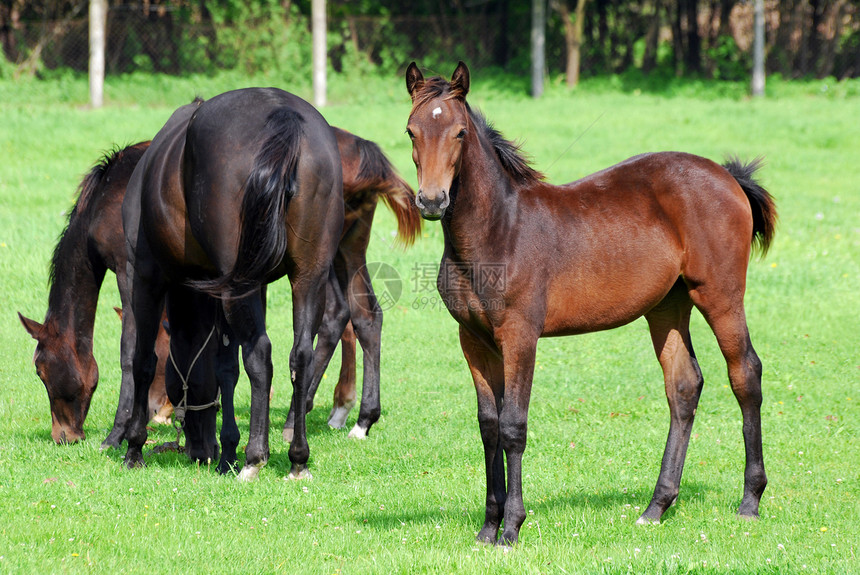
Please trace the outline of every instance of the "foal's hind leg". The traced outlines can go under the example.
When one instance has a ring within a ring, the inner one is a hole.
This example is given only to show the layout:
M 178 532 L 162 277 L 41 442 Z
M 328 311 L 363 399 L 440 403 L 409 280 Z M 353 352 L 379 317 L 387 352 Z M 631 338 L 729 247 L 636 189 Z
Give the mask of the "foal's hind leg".
M 703 379 L 693 349 L 689 332 L 689 325 L 692 303 L 683 284 L 680 280 L 659 305 L 646 315 L 655 351 L 663 369 L 666 394 L 670 409 L 670 427 L 659 476 L 650 504 L 638 520 L 639 524 L 658 523 L 663 514 L 678 496 L 682 472 L 696 410 L 703 384 Z
M 314 349 L 313 376 L 308 390 L 307 411 L 311 410 L 313 406 L 313 399 L 321 382 L 323 376 L 336 348 L 340 337 L 349 319 L 349 310 L 333 268 L 329 272 L 326 288 L 326 303 L 325 312 L 317 336 L 317 342 Z M 294 402 L 292 402 L 285 422 L 282 434 L 283 440 L 287 443 L 291 442 L 294 434 L 295 418 Z
M 383 321 L 383 313 L 373 290 L 365 259 L 365 252 L 361 250 L 347 255 L 348 282 L 347 297 L 349 304 L 351 322 L 363 352 L 363 366 L 362 397 L 357 422 L 348 434 L 350 438 L 362 439 L 366 437 L 371 426 L 379 420 L 381 413 L 380 390 L 381 333 Z
M 351 322 L 348 322 L 341 337 L 341 366 L 338 380 L 333 393 L 333 405 L 329 416 L 328 423 L 331 427 L 339 429 L 345 427 L 347 417 L 357 403 L 356 382 L 356 360 L 357 344 L 356 335 Z
M 728 297 L 712 297 L 714 293 L 700 289 L 690 293 L 696 306 L 700 309 L 714 332 L 727 364 L 731 387 L 742 411 L 745 453 L 744 494 L 738 512 L 739 517 L 758 518 L 760 500 L 767 484 L 763 458 L 761 423 L 761 412 L 762 396 L 761 385 L 762 365 L 752 346 L 746 322 L 741 290 L 736 302 Z M 727 294 L 737 293 L 737 290 L 724 290 Z

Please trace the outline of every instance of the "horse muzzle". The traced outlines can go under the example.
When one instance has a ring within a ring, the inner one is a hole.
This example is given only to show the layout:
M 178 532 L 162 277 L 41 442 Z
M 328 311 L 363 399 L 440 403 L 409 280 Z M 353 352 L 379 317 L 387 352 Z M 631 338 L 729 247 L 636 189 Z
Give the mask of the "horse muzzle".
M 415 199 L 415 203 L 422 217 L 427 220 L 435 221 L 441 219 L 450 202 L 450 196 L 446 190 L 441 190 L 433 194 L 427 194 L 420 189 Z

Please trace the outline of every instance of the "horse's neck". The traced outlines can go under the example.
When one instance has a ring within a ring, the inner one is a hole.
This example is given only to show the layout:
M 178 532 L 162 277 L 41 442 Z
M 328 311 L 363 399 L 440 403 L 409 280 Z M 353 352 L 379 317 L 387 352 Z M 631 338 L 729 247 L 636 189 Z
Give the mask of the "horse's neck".
M 456 181 L 458 187 L 453 212 L 444 225 L 448 256 L 465 262 L 480 260 L 490 249 L 498 247 L 497 242 L 507 237 L 506 229 L 512 225 L 518 199 L 511 177 L 504 171 L 489 143 L 475 138 L 464 151 L 460 171 Z
M 59 331 L 73 329 L 81 344 L 91 344 L 98 296 L 105 272 L 104 262 L 92 262 L 88 252 L 88 226 L 80 217 L 74 215 L 58 244 L 53 261 L 54 269 L 49 295 L 49 302 L 46 323 L 53 322 Z

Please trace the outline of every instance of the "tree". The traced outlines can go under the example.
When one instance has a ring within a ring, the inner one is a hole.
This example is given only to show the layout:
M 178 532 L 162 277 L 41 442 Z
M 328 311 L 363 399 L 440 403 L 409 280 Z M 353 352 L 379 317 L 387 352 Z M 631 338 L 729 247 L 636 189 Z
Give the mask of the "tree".
M 574 0 L 575 7 L 573 16 L 566 0 L 553 0 L 552 6 L 560 15 L 563 22 L 565 39 L 566 63 L 566 82 L 569 87 L 575 87 L 579 82 L 581 59 L 581 49 L 583 37 L 586 0 Z
M 753 60 L 754 59 L 752 79 L 752 96 L 764 96 L 765 80 L 764 57 L 764 5 L 763 0 L 755 0 L 754 27 Z
M 543 94 L 543 83 L 545 63 L 545 41 L 546 19 L 546 0 L 532 0 L 531 50 L 532 84 L 532 97 L 537 98 Z
M 314 105 L 319 108 L 326 105 L 326 79 L 327 57 L 326 12 L 326 0 L 312 0 L 312 39 L 313 49 L 312 54 Z
M 89 10 L 89 75 L 90 103 L 93 108 L 100 108 L 103 104 L 103 95 L 105 68 L 105 53 L 107 9 L 107 0 L 91 0 Z

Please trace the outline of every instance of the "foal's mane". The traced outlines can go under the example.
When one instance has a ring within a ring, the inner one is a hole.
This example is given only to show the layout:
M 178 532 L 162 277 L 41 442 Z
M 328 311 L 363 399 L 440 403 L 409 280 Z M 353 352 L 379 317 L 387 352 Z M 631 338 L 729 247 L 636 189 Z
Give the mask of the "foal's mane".
M 536 170 L 529 165 L 529 160 L 521 150 L 522 143 L 508 140 L 492 125 L 480 111 L 471 109 L 467 104 L 467 111 L 476 127 L 489 141 L 505 171 L 519 183 L 524 184 L 531 184 L 543 181 L 546 178 L 544 174 Z
M 101 186 L 105 176 L 112 166 L 120 161 L 127 149 L 142 146 L 141 142 L 132 146 L 123 146 L 115 145 L 112 149 L 107 150 L 84 177 L 78 187 L 77 193 L 78 197 L 73 208 L 69 211 L 67 223 L 56 245 L 51 259 L 48 282 L 52 289 L 57 283 L 58 269 L 71 266 L 69 251 L 86 244 L 78 237 L 78 232 L 70 233 L 73 225 L 80 221 L 85 225 L 77 226 L 83 234 L 86 227 L 85 221 L 92 217 L 89 208 L 94 194 Z
M 484 136 L 492 146 L 504 170 L 520 184 L 533 184 L 545 180 L 545 175 L 531 167 L 528 159 L 521 150 L 522 144 L 508 140 L 492 125 L 480 111 L 472 109 L 464 99 L 467 112 L 478 132 Z M 435 98 L 442 97 L 447 100 L 458 97 L 450 89 L 450 83 L 442 77 L 435 76 L 426 80 L 413 100 L 413 110 Z

